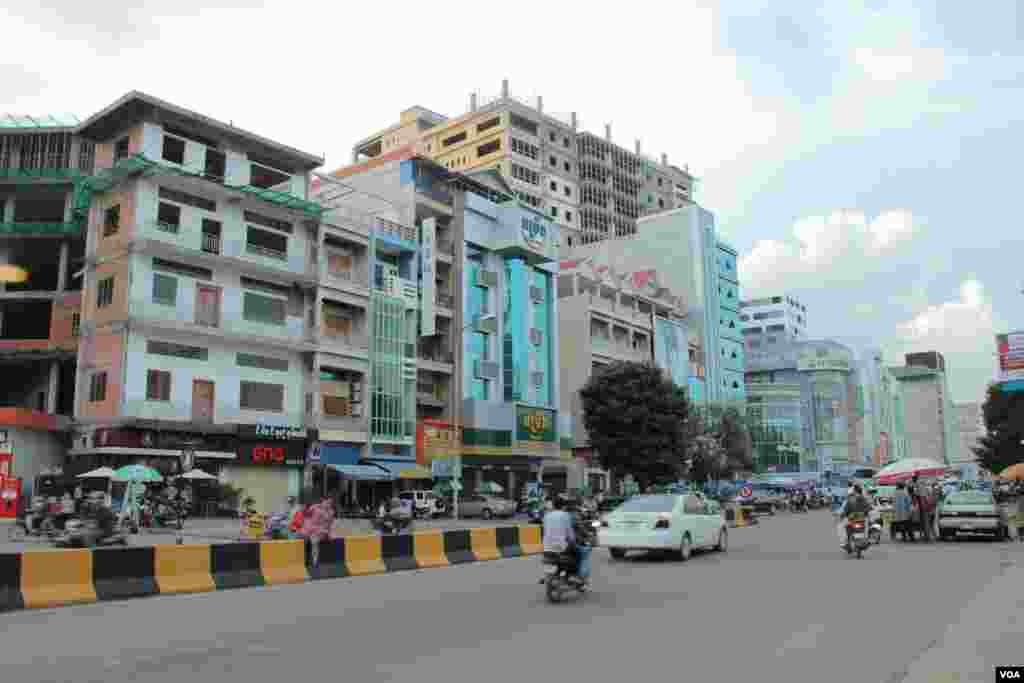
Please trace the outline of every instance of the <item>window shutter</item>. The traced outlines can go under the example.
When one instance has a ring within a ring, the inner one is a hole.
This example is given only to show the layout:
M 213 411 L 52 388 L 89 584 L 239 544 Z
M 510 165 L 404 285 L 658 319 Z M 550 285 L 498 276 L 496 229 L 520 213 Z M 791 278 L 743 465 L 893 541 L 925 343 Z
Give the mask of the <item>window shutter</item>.
M 176 278 L 161 274 L 155 273 L 153 283 L 153 301 L 159 303 L 172 304 L 176 303 L 177 282 Z

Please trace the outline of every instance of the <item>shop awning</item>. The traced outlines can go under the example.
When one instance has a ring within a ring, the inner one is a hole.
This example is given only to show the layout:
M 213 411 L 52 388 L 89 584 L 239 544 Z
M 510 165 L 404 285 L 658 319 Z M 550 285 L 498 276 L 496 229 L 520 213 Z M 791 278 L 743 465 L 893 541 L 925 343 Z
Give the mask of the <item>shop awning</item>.
M 417 480 L 432 480 L 432 475 L 431 471 L 415 463 L 391 462 L 374 461 L 374 465 L 387 469 L 396 479 Z
M 367 481 L 391 481 L 396 477 L 388 469 L 372 465 L 328 465 L 333 469 L 343 476 L 356 480 Z

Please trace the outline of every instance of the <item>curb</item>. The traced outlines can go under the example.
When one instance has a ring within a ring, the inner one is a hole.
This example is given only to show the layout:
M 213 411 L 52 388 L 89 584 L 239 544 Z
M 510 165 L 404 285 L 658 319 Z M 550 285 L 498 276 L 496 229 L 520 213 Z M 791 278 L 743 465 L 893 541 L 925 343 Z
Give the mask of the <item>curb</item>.
M 398 535 L 348 536 L 317 544 L 318 561 L 314 565 L 312 543 L 304 540 L 287 540 L 229 543 L 40 551 L 0 554 L 0 613 L 26 609 L 40 609 L 117 600 L 154 595 L 206 592 L 397 572 L 539 554 L 542 550 L 540 526 L 521 525 L 446 531 L 425 531 Z

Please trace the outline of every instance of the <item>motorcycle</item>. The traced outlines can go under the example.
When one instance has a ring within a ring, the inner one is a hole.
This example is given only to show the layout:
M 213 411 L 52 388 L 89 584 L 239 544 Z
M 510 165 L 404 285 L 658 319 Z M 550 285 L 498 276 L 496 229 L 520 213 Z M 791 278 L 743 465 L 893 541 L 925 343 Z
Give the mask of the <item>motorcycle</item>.
M 33 498 L 27 511 L 19 514 L 14 525 L 9 530 L 9 540 L 13 542 L 23 541 L 27 538 L 50 538 L 56 535 L 59 531 L 56 521 L 57 517 L 51 509 L 51 505 L 45 499 Z
M 543 556 L 544 576 L 538 583 L 545 585 L 545 592 L 548 602 L 553 603 L 561 602 L 569 594 L 575 592 L 582 595 L 584 591 L 584 582 L 576 573 L 576 556 L 571 552 L 558 553 L 550 552 L 545 552 Z
M 106 545 L 128 545 L 128 535 L 118 518 L 114 518 L 109 529 L 104 529 L 98 517 L 93 515 L 69 519 L 62 534 L 56 539 L 56 545 L 63 547 L 92 547 Z
M 862 559 L 863 553 L 872 543 L 869 537 L 866 520 L 862 518 L 854 518 L 847 521 L 846 529 L 847 535 L 847 540 L 844 548 L 848 556 L 856 555 L 858 559 Z
M 882 534 L 882 524 L 878 521 L 872 521 L 869 526 L 868 537 L 871 543 L 878 546 L 881 542 Z
M 173 527 L 179 530 L 183 529 L 183 524 L 185 515 L 183 510 L 176 503 L 162 499 L 148 499 L 144 505 L 142 511 L 142 526 L 148 528 Z
M 386 516 L 376 518 L 372 520 L 373 527 L 378 533 L 390 535 L 396 534 L 411 530 L 412 526 L 412 518 L 401 516 Z

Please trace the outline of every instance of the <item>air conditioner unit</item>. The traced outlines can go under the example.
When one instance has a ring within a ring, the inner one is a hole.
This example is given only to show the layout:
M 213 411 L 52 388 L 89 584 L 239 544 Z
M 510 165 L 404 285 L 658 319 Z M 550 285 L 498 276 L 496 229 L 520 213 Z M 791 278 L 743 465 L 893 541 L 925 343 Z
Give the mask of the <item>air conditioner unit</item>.
M 478 317 L 476 320 L 476 331 L 481 333 L 490 334 L 497 334 L 497 317 Z
M 540 287 L 530 286 L 529 291 L 530 299 L 535 303 L 543 303 L 545 300 L 545 293 L 544 288 Z
M 497 380 L 499 376 L 500 370 L 498 363 L 491 361 L 487 361 L 477 360 L 475 363 L 474 372 L 475 376 L 480 379 Z
M 529 333 L 529 339 L 531 344 L 538 346 L 542 344 L 543 340 L 543 335 L 542 331 L 536 328 L 530 328 Z
M 542 386 L 544 382 L 544 372 L 542 371 L 530 372 L 531 379 L 531 383 L 535 386 Z
M 498 276 L 495 271 L 481 270 L 477 271 L 476 286 L 493 288 L 498 286 Z

